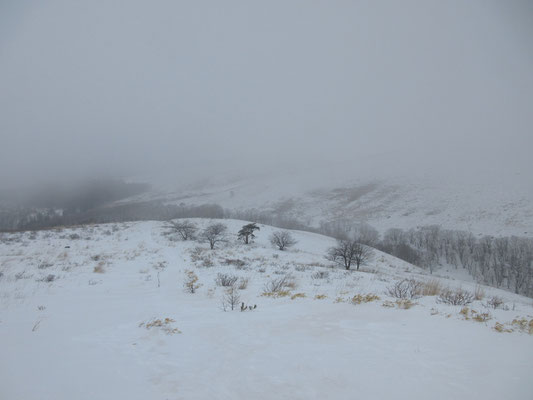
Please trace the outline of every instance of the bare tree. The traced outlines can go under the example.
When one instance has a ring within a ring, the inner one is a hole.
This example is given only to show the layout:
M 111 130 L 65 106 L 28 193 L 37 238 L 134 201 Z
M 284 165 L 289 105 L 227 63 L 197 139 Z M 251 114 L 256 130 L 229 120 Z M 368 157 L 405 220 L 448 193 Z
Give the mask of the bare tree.
M 196 224 L 186 220 L 180 221 L 170 221 L 170 225 L 168 226 L 171 230 L 173 232 L 177 233 L 183 241 L 190 240 L 194 240 L 196 235 L 197 229 Z
M 222 299 L 222 308 L 225 312 L 228 308 L 233 311 L 236 308 L 240 301 L 240 296 L 237 290 L 237 289 L 232 286 L 226 290 Z
M 342 266 L 348 271 L 355 262 L 357 270 L 371 259 L 373 253 L 373 249 L 354 240 L 338 240 L 336 245 L 328 250 L 328 258 Z
M 202 231 L 200 236 L 201 240 L 208 242 L 212 250 L 214 249 L 216 244 L 222 242 L 226 242 L 226 236 L 227 226 L 222 223 L 215 223 L 208 226 Z
M 270 241 L 272 245 L 277 247 L 278 249 L 282 251 L 296 244 L 297 242 L 289 231 L 284 230 L 282 231 L 277 231 L 273 233 L 270 237 Z

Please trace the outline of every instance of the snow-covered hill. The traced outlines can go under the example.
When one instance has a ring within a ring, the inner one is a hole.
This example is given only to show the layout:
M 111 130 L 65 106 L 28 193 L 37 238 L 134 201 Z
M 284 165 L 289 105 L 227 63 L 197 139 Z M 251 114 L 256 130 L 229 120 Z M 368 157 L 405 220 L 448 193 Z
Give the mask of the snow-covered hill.
M 296 218 L 309 225 L 317 226 L 322 222 L 341 220 L 351 220 L 368 223 L 383 232 L 390 228 L 407 229 L 436 224 L 448 229 L 463 230 L 482 235 L 501 236 L 513 235 L 533 237 L 533 185 L 521 185 L 509 180 L 496 178 L 473 181 L 430 177 L 389 177 L 376 180 L 349 177 L 345 174 L 336 174 L 334 167 L 322 170 L 299 170 L 252 175 L 223 174 L 200 180 L 181 180 L 180 183 L 155 185 L 153 191 L 126 200 L 121 202 L 132 202 L 148 200 L 163 200 L 169 204 L 180 204 L 195 205 L 207 203 L 215 203 L 231 210 L 253 209 L 270 212 L 282 216 Z
M 376 250 L 372 261 L 359 271 L 345 271 L 325 259 L 326 250 L 335 243 L 331 238 L 304 232 L 292 232 L 298 243 L 287 251 L 275 250 L 267 240 L 275 228 L 262 225 L 255 243 L 247 245 L 238 242 L 235 234 L 245 222 L 227 219 L 229 241 L 213 250 L 198 242 L 176 240 L 162 222 L 124 223 L 2 235 L 0 246 L 0 342 L 3 350 L 0 360 L 0 399 L 40 399 L 314 399 L 393 398 L 404 399 L 531 399 L 533 392 L 533 305 L 531 299 L 461 281 L 430 277 L 425 271 Z M 434 294 L 406 301 L 390 296 L 387 291 L 397 282 L 407 278 L 445 289 L 461 288 L 480 297 L 467 306 L 443 304 Z M 241 312 L 222 305 L 228 289 L 216 283 L 220 273 L 237 279 L 234 292 L 252 309 Z M 269 284 L 285 276 L 287 284 L 281 292 L 270 293 Z M 488 304 L 495 295 L 505 303 L 496 309 Z M 183 286 L 197 276 L 195 294 Z M 201 229 L 213 221 L 193 220 Z

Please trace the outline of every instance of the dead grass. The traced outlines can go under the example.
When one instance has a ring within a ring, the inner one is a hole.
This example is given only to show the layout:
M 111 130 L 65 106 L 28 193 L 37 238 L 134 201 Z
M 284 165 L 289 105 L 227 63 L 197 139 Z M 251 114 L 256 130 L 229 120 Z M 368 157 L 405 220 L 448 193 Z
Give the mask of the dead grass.
M 400 309 L 404 309 L 406 310 L 411 308 L 417 304 L 409 299 L 399 299 L 395 301 L 396 306 Z
M 286 290 L 279 290 L 281 291 L 269 292 L 263 292 L 261 295 L 261 296 L 266 297 L 276 298 L 287 297 L 291 295 L 291 292 Z
M 159 319 L 155 319 L 150 321 L 146 323 L 143 322 L 139 324 L 139 327 L 144 327 L 149 330 L 155 328 L 159 328 L 164 332 L 169 335 L 174 334 L 178 334 L 183 333 L 177 328 L 172 327 L 172 324 L 176 321 L 170 318 L 166 318 L 163 320 Z
M 304 293 L 297 293 L 291 296 L 291 300 L 294 300 L 298 298 L 305 298 L 306 296 L 306 294 Z
M 474 295 L 474 299 L 477 300 L 483 300 L 483 299 L 485 296 L 485 291 L 481 286 L 477 285 L 475 288 Z
M 361 304 L 363 303 L 367 303 L 380 300 L 380 297 L 374 294 L 370 293 L 371 294 L 357 294 L 351 298 L 350 302 L 355 305 Z
M 526 318 L 523 318 L 519 319 L 514 319 L 511 323 L 515 328 L 523 332 L 530 333 L 528 334 L 533 334 L 533 319 L 529 320 L 529 322 Z
M 420 293 L 423 296 L 436 296 L 440 295 L 443 290 L 442 284 L 439 280 L 433 279 L 425 282 L 421 282 Z
M 100 262 L 99 264 L 94 267 L 93 272 L 95 273 L 99 273 L 101 274 L 106 272 L 104 267 L 105 263 L 104 262 Z
M 238 283 L 238 286 L 237 286 L 239 290 L 245 290 L 248 286 L 249 282 L 249 278 L 245 278 L 241 277 Z

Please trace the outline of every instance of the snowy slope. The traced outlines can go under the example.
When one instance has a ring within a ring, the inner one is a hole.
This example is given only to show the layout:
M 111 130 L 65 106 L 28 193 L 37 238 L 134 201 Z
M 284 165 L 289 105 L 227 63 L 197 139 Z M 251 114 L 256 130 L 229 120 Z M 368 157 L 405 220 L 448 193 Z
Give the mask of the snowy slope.
M 489 321 L 477 322 L 461 313 L 462 307 L 438 303 L 435 296 L 421 297 L 411 309 L 399 309 L 385 291 L 396 281 L 411 276 L 423 282 L 431 279 L 424 271 L 378 251 L 371 262 L 359 271 L 343 271 L 326 261 L 323 254 L 334 243 L 330 238 L 305 232 L 293 232 L 298 242 L 290 251 L 281 252 L 272 248 L 267 240 L 273 228 L 262 226 L 255 243 L 246 246 L 237 242 L 234 235 L 244 221 L 224 221 L 232 234 L 227 245 L 210 252 L 204 243 L 173 241 L 162 222 L 132 223 L 4 235 L 0 244 L 0 341 L 2 345 L 0 399 L 273 399 L 355 398 L 444 399 L 530 399 L 533 394 L 533 336 L 512 320 L 533 319 L 532 299 L 485 287 L 485 298 L 471 304 L 468 308 L 491 314 Z M 258 307 L 252 311 L 223 311 L 221 304 L 226 289 L 215 284 L 215 277 L 222 272 L 250 280 L 246 288 L 238 291 L 243 302 Z M 285 297 L 262 296 L 266 282 L 289 274 L 294 283 Z M 184 290 L 187 269 L 197 274 L 201 287 L 193 294 Z M 508 309 L 492 310 L 484 305 L 492 295 L 502 296 Z M 441 278 L 441 285 L 474 290 L 474 284 Z M 356 295 L 376 294 L 380 299 L 356 305 L 349 300 Z M 146 327 L 156 318 L 162 320 L 161 326 Z M 510 332 L 494 331 L 497 322 Z M 194 220 L 202 227 L 211 221 Z M 42 279 L 54 274 L 51 282 Z
M 413 177 L 390 177 L 374 180 L 358 177 L 356 173 L 351 176 L 337 175 L 326 170 L 296 170 L 280 173 L 249 175 L 218 174 L 216 178 L 180 182 L 172 185 L 156 185 L 154 191 L 125 200 L 131 202 L 146 200 L 163 200 L 170 204 L 180 204 L 195 205 L 207 203 L 215 203 L 232 210 L 254 209 L 273 212 L 278 215 L 297 218 L 305 223 L 318 226 L 321 221 L 352 220 L 368 223 L 382 232 L 390 228 L 408 229 L 426 225 L 438 224 L 449 229 L 470 231 L 476 234 L 497 236 L 512 235 L 533 237 L 533 185 L 519 185 L 511 181 L 491 179 L 474 183 L 443 178 Z

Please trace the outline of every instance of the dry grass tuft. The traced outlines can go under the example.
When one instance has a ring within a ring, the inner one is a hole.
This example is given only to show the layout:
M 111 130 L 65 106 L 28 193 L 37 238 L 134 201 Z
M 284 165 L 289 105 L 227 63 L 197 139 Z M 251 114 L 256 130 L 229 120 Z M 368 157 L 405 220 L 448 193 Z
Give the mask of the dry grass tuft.
M 477 285 L 475 288 L 474 295 L 474 299 L 480 301 L 478 300 L 482 300 L 485 296 L 485 291 L 481 286 Z
M 304 293 L 297 293 L 291 296 L 291 300 L 294 300 L 298 298 L 305 298 L 306 296 L 306 294 Z
M 398 299 L 400 300 L 396 300 L 395 305 L 400 309 L 409 309 L 413 307 L 413 306 L 417 304 L 409 299 Z
M 139 327 L 144 327 L 148 330 L 155 328 L 159 328 L 168 335 L 182 333 L 178 328 L 173 328 L 171 324 L 176 321 L 170 318 L 166 318 L 163 320 L 159 319 L 155 319 L 150 321 L 146 323 L 143 322 L 139 324 Z
M 104 267 L 105 263 L 104 262 L 100 262 L 94 267 L 93 272 L 96 273 L 105 273 L 105 269 Z
M 519 319 L 514 319 L 511 324 L 518 329 L 523 332 L 530 333 L 528 334 L 533 334 L 533 319 L 529 320 L 529 322 L 526 318 L 523 318 Z
M 361 304 L 363 303 L 367 303 L 380 300 L 380 297 L 374 294 L 370 293 L 371 294 L 364 294 L 366 295 L 358 294 L 357 294 L 351 298 L 350 302 L 355 305 Z
M 421 283 L 420 294 L 423 296 L 435 296 L 440 295 L 443 290 L 443 289 L 442 285 L 440 281 L 435 279 L 434 279 Z
M 278 290 L 280 291 L 270 292 L 263 292 L 261 295 L 261 296 L 266 297 L 276 298 L 287 297 L 291 295 L 291 292 L 286 290 Z

